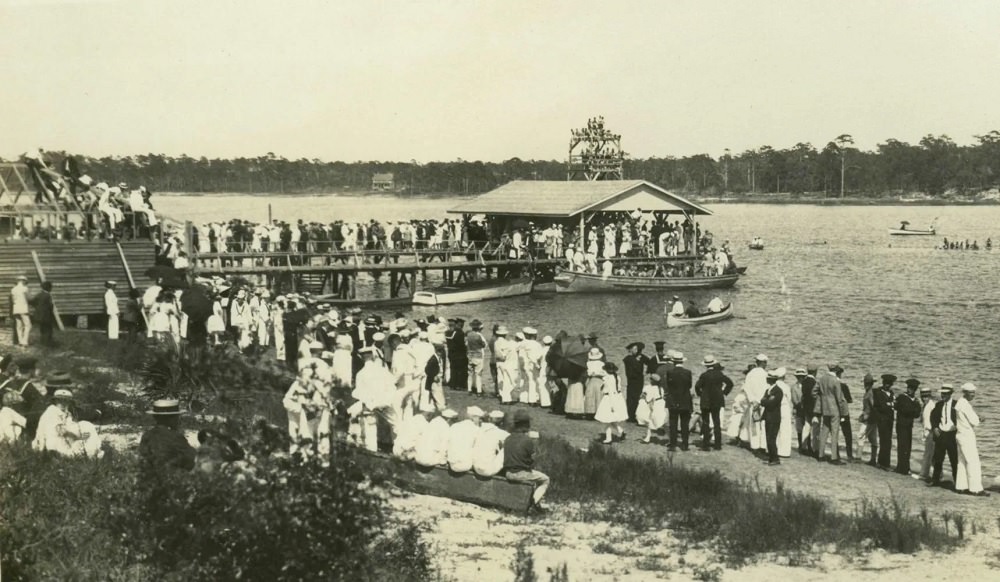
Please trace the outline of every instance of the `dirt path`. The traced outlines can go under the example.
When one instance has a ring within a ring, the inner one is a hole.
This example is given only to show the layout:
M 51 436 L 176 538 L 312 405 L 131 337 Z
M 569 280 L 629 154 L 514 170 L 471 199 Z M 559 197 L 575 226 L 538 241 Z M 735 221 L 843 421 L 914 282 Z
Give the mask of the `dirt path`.
M 702 452 L 694 446 L 687 452 L 672 453 L 674 464 L 686 467 L 719 471 L 731 479 L 759 481 L 761 486 L 773 488 L 778 479 L 790 490 L 812 494 L 829 500 L 841 511 L 850 512 L 864 499 L 876 500 L 897 497 L 914 513 L 926 508 L 939 519 L 941 513 L 961 511 L 990 531 L 998 532 L 1000 513 L 1000 496 L 994 483 L 983 483 L 995 492 L 989 499 L 959 495 L 944 489 L 927 487 L 923 481 L 876 469 L 863 463 L 835 466 L 800 455 L 796 451 L 779 466 L 769 467 L 746 450 L 726 444 L 721 451 Z M 561 415 L 550 414 L 546 409 L 517 405 L 501 407 L 509 414 L 520 408 L 531 412 L 533 427 L 543 434 L 561 436 L 577 447 L 606 446 L 595 443 L 598 438 L 603 438 L 603 425 L 593 421 L 571 420 Z M 626 441 L 612 445 L 619 453 L 630 456 L 667 458 L 670 454 L 664 445 L 642 444 L 639 440 L 645 436 L 645 428 L 632 424 L 626 424 Z M 447 391 L 448 405 L 461 412 L 468 406 L 475 404 L 487 410 L 500 407 L 492 396 L 478 396 L 455 391 Z M 945 477 L 951 476 L 945 461 Z M 699 442 L 692 434 L 692 444 Z

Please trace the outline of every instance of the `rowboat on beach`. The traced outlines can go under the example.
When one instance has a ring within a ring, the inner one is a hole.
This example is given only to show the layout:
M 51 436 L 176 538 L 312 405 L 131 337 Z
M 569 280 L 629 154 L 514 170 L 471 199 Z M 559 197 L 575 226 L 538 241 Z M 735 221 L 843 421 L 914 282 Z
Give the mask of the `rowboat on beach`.
M 731 288 L 739 279 L 740 273 L 727 274 L 719 276 L 669 277 L 656 277 L 594 274 L 575 271 L 564 271 L 555 276 L 556 290 L 563 293 L 586 293 L 624 291 L 665 291 L 711 289 Z
M 413 293 L 412 305 L 421 305 L 432 306 L 471 302 L 527 295 L 532 292 L 533 280 L 530 276 L 511 279 L 495 279 L 464 284 L 447 285 Z
M 712 313 L 696 317 L 680 317 L 669 314 L 667 316 L 667 327 L 672 328 L 713 323 L 734 317 L 734 306 L 730 302 L 723 310 L 717 313 Z

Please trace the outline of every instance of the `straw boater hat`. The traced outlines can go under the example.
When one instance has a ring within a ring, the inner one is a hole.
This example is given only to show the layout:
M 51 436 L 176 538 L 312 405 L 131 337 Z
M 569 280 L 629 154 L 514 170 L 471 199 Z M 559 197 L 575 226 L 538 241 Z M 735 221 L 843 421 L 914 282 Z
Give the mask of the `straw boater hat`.
M 675 351 L 671 359 L 675 363 L 683 363 L 686 359 L 682 353 L 678 351 Z
M 69 373 L 64 371 L 55 371 L 46 378 L 46 390 L 56 390 L 65 389 L 67 390 L 73 386 L 73 381 Z
M 154 402 L 150 411 L 149 414 L 153 416 L 175 416 L 181 414 L 180 405 L 179 401 L 175 399 L 161 399 Z
M 718 363 L 713 355 L 705 355 L 703 362 L 703 366 L 707 368 L 708 367 L 716 366 Z
M 506 326 L 502 325 L 493 333 L 496 335 L 502 335 L 506 336 L 509 332 Z
M 591 348 L 588 353 L 588 360 L 599 360 L 604 356 L 601 350 L 597 348 Z
M 105 286 L 109 288 L 116 287 L 117 285 L 116 281 L 110 280 L 105 281 Z

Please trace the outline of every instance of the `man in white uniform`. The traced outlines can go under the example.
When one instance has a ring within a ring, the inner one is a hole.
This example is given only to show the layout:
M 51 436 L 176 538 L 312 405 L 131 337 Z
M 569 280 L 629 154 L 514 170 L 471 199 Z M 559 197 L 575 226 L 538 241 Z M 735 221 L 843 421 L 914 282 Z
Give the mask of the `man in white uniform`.
M 31 323 L 28 294 L 29 290 L 27 284 L 28 278 L 21 274 L 17 279 L 15 286 L 11 289 L 11 293 L 12 314 L 16 322 L 16 340 L 19 345 L 23 346 L 27 346 L 31 329 Z
M 447 461 L 447 454 L 450 432 L 450 422 L 457 418 L 457 413 L 450 409 L 444 409 L 439 416 L 434 418 L 423 432 L 417 442 L 415 460 L 417 464 L 427 467 L 446 465 Z
M 761 400 L 768 388 L 766 367 L 768 359 L 766 355 L 760 353 L 755 359 L 756 367 L 747 374 L 743 386 L 743 392 L 745 393 L 748 405 L 743 418 L 740 433 L 740 440 L 748 445 L 751 451 L 764 450 L 766 446 L 764 435 L 763 421 L 754 419 L 754 410 L 758 408 Z
M 488 416 L 488 422 L 482 424 L 476 436 L 473 446 L 473 468 L 476 474 L 487 477 L 498 474 L 502 470 L 504 458 L 503 442 L 510 434 L 498 426 L 503 422 L 504 412 L 496 410 L 491 412 Z
M 512 372 L 517 366 L 517 355 L 514 349 L 514 344 L 507 337 L 509 329 L 501 325 L 495 332 L 496 339 L 494 345 L 494 352 L 497 363 L 498 387 L 497 391 L 502 403 L 512 403 L 512 392 L 514 388 L 514 380 Z
M 678 296 L 674 295 L 672 298 L 672 303 L 669 312 L 669 314 L 675 317 L 685 317 L 685 309 L 683 303 Z M 765 382 L 766 380 L 766 370 L 765 372 Z
M 108 280 L 105 285 L 106 291 L 104 296 L 105 310 L 108 317 L 107 334 L 109 339 L 116 340 L 119 338 L 119 308 L 118 299 L 115 293 L 116 282 Z
M 484 412 L 478 406 L 469 406 L 466 411 L 466 419 L 456 423 L 450 427 L 447 458 L 450 469 L 454 472 L 460 473 L 472 470 L 473 466 L 473 447 L 475 439 L 479 432 Z
M 923 405 L 921 417 L 923 429 L 924 443 L 924 451 L 921 466 L 920 478 L 926 481 L 930 479 L 933 464 L 934 446 L 933 426 L 931 418 L 931 414 L 935 408 L 936 402 L 932 397 L 932 389 L 928 386 L 922 386 L 920 389 L 920 395 Z
M 392 407 L 395 399 L 395 384 L 392 375 L 381 362 L 376 361 L 374 348 L 370 346 L 359 350 L 364 359 L 364 365 L 355 378 L 355 387 L 351 395 L 363 405 L 357 416 L 361 429 L 361 444 L 370 451 L 378 451 L 378 420 L 389 426 L 390 431 L 395 431 L 395 415 Z
M 725 307 L 725 305 L 719 297 L 715 296 L 708 304 L 707 309 L 710 313 L 718 313 L 722 311 Z
M 990 494 L 983 489 L 982 480 L 982 470 L 977 448 L 975 430 L 981 420 L 973 409 L 970 402 L 975 396 L 977 388 L 973 383 L 966 383 L 961 386 L 962 395 L 955 404 L 956 439 L 958 452 L 958 468 L 955 481 L 955 492 L 988 498 Z
M 67 456 L 85 456 L 98 459 L 102 456 L 101 439 L 92 423 L 84 421 L 76 422 L 69 410 L 73 400 L 73 393 L 68 388 L 56 388 L 64 384 L 54 381 L 64 377 L 66 385 L 71 385 L 68 376 L 64 373 L 54 373 L 47 383 L 47 388 L 55 389 L 52 398 L 52 402 L 40 418 L 32 448 L 37 451 L 50 451 Z

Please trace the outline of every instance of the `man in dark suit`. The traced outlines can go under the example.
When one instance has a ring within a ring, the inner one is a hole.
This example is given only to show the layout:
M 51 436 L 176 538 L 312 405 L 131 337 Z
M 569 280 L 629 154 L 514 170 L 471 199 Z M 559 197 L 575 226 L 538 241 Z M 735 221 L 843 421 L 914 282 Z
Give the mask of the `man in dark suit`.
M 785 369 L 781 367 L 778 371 L 772 370 L 768 371 L 767 381 L 768 387 L 760 401 L 765 429 L 767 456 L 767 464 L 771 466 L 780 465 L 777 450 L 777 437 L 780 429 L 781 419 L 781 403 L 784 395 L 782 389 L 775 384 L 784 375 Z
M 955 410 L 956 401 L 952 399 L 953 393 L 953 388 L 949 383 L 941 386 L 941 399 L 935 406 L 931 413 L 932 432 L 935 439 L 932 476 L 928 486 L 939 486 L 943 467 L 944 458 L 947 453 L 951 467 L 953 483 L 957 472 L 957 443 L 956 439 Z
M 876 427 L 878 433 L 879 449 L 877 458 L 878 466 L 884 470 L 891 470 L 891 453 L 892 431 L 894 418 L 893 397 L 892 386 L 898 377 L 892 374 L 883 374 L 881 377 L 883 386 L 873 392 L 873 400 L 871 418 Z
M 692 386 L 692 375 L 691 371 L 683 367 L 684 357 L 681 352 L 675 352 L 672 356 L 673 367 L 667 371 L 666 383 L 665 402 L 669 412 L 669 429 L 670 433 L 668 450 L 676 450 L 677 442 L 678 423 L 680 423 L 681 441 L 681 451 L 688 451 L 690 421 L 693 405 L 691 390 Z
M 644 385 L 645 374 L 649 359 L 641 353 L 645 345 L 641 342 L 633 342 L 626 347 L 628 354 L 624 357 L 623 362 L 626 380 L 626 397 L 629 421 L 636 422 L 635 414 Z
M 800 377 L 798 375 L 801 392 L 801 398 L 797 423 L 799 428 L 797 432 L 799 445 L 800 454 L 816 456 L 812 442 L 818 442 L 818 424 L 813 422 L 815 405 L 816 401 L 814 391 L 816 384 L 817 367 L 813 365 L 807 367 L 806 374 Z M 809 428 L 809 435 L 804 438 L 805 428 Z
M 894 407 L 896 414 L 897 460 L 896 472 L 905 475 L 910 475 L 910 460 L 912 444 L 912 432 L 914 422 L 921 416 L 922 408 L 920 401 L 916 396 L 916 392 L 920 384 L 919 380 L 912 378 L 905 380 L 906 388 L 906 393 L 897 396 L 894 403 Z
M 31 299 L 34 310 L 34 318 L 39 326 L 43 345 L 50 346 L 54 346 L 53 333 L 53 326 L 55 322 L 54 303 L 51 296 L 51 291 L 53 286 L 50 281 L 46 281 L 41 284 L 41 291 Z
M 698 379 L 695 385 L 695 393 L 699 396 L 702 421 L 702 450 L 710 450 L 710 440 L 714 432 L 714 450 L 722 450 L 722 432 L 720 420 L 720 413 L 725 404 L 725 399 L 734 387 L 733 381 L 722 372 L 722 367 L 713 356 L 709 355 L 704 358 L 703 364 L 707 369 Z M 711 421 L 711 432 L 709 427 Z

